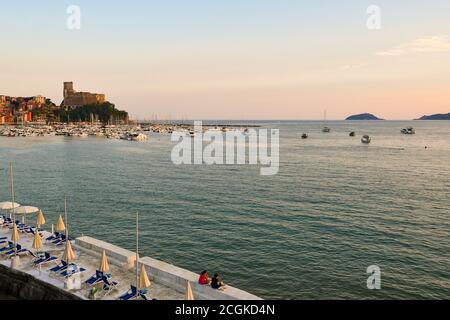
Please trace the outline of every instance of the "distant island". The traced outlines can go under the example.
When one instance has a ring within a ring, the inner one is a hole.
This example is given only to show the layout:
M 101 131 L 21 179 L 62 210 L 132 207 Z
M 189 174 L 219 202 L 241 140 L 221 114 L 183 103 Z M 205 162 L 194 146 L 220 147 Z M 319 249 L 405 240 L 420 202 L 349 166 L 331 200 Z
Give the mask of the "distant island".
M 362 113 L 364 114 L 353 115 L 346 118 L 347 121 L 360 120 L 358 121 L 376 120 L 383 120 L 385 119 L 381 119 L 372 114 L 368 113 Z
M 450 120 L 450 113 L 446 114 L 437 114 L 426 116 L 424 116 L 418 119 L 414 119 L 417 120 Z

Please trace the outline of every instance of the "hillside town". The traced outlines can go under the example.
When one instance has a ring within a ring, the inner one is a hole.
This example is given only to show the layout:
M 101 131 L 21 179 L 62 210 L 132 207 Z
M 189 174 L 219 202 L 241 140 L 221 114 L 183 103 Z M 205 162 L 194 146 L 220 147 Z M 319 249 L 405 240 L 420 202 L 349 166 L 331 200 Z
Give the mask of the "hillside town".
M 0 124 L 25 124 L 29 123 L 40 124 L 64 123 L 91 122 L 97 122 L 115 124 L 121 124 L 128 121 L 128 112 L 117 110 L 113 104 L 107 101 L 104 94 L 85 92 L 78 92 L 74 90 L 73 82 L 64 82 L 63 89 L 63 100 L 60 106 L 58 106 L 45 96 L 40 95 L 29 97 L 15 97 L 4 95 L 0 95 Z

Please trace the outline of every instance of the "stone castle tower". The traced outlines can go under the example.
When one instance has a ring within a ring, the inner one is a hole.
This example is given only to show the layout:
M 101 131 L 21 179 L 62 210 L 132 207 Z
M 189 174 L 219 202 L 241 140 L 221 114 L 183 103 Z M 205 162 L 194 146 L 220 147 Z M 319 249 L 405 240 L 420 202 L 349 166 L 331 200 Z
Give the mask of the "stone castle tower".
M 75 92 L 73 88 L 73 82 L 64 82 L 64 88 L 63 95 L 64 99 L 65 99 L 71 95 L 73 95 Z
M 76 92 L 74 89 L 73 82 L 64 82 L 63 93 L 64 98 L 62 106 L 66 108 L 71 109 L 86 105 L 93 104 L 101 104 L 105 102 L 106 98 L 104 94 L 93 93 L 85 92 Z

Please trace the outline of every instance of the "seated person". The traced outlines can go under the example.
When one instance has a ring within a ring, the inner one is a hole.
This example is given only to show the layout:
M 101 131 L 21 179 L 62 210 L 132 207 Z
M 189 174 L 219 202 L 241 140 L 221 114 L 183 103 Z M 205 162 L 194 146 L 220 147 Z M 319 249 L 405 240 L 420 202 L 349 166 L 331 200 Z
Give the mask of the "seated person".
M 203 271 L 200 275 L 198 283 L 201 285 L 206 285 L 210 284 L 210 281 L 207 271 L 205 271 L 207 270 Z
M 221 278 L 220 278 L 218 273 L 216 273 L 212 279 L 211 282 L 211 287 L 214 289 L 219 289 L 223 287 L 224 285 L 224 284 Z

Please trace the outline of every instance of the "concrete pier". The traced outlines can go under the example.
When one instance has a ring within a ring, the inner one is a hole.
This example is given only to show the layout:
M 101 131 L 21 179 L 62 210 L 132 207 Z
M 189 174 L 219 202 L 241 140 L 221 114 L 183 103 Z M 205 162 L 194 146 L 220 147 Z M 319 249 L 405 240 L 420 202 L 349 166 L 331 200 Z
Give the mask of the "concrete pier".
M 11 260 L 0 254 L 0 296 L 21 299 L 51 299 L 55 300 L 76 299 L 89 299 L 90 287 L 82 285 L 73 290 L 67 290 L 66 280 L 58 275 L 50 275 L 49 269 L 59 264 L 64 252 L 65 246 L 58 247 L 51 243 L 44 241 L 44 245 L 41 251 L 45 251 L 60 259 L 39 269 L 32 264 L 32 257 L 22 257 L 17 268 L 11 269 Z M 208 286 L 198 285 L 198 275 L 192 272 L 164 262 L 147 257 L 140 257 L 138 264 L 144 265 L 151 281 L 148 298 L 162 300 L 184 300 L 187 281 L 190 281 L 195 300 L 260 300 L 260 298 L 249 293 L 227 285 L 224 290 L 215 290 Z M 125 249 L 94 238 L 85 236 L 76 239 L 72 243 L 76 258 L 74 263 L 87 269 L 81 276 L 81 283 L 85 282 L 90 276 L 94 275 L 99 266 L 101 255 L 105 249 L 110 265 L 110 273 L 115 281 L 119 282 L 117 289 L 107 294 L 101 291 L 101 285 L 96 299 L 103 300 L 115 300 L 129 290 L 131 284 L 135 284 L 135 270 L 136 256 L 134 252 Z M 23 248 L 32 249 L 33 235 L 21 233 L 19 242 Z M 0 237 L 10 237 L 12 231 L 8 228 L 0 227 Z M 50 232 L 43 232 L 44 239 L 50 236 Z

